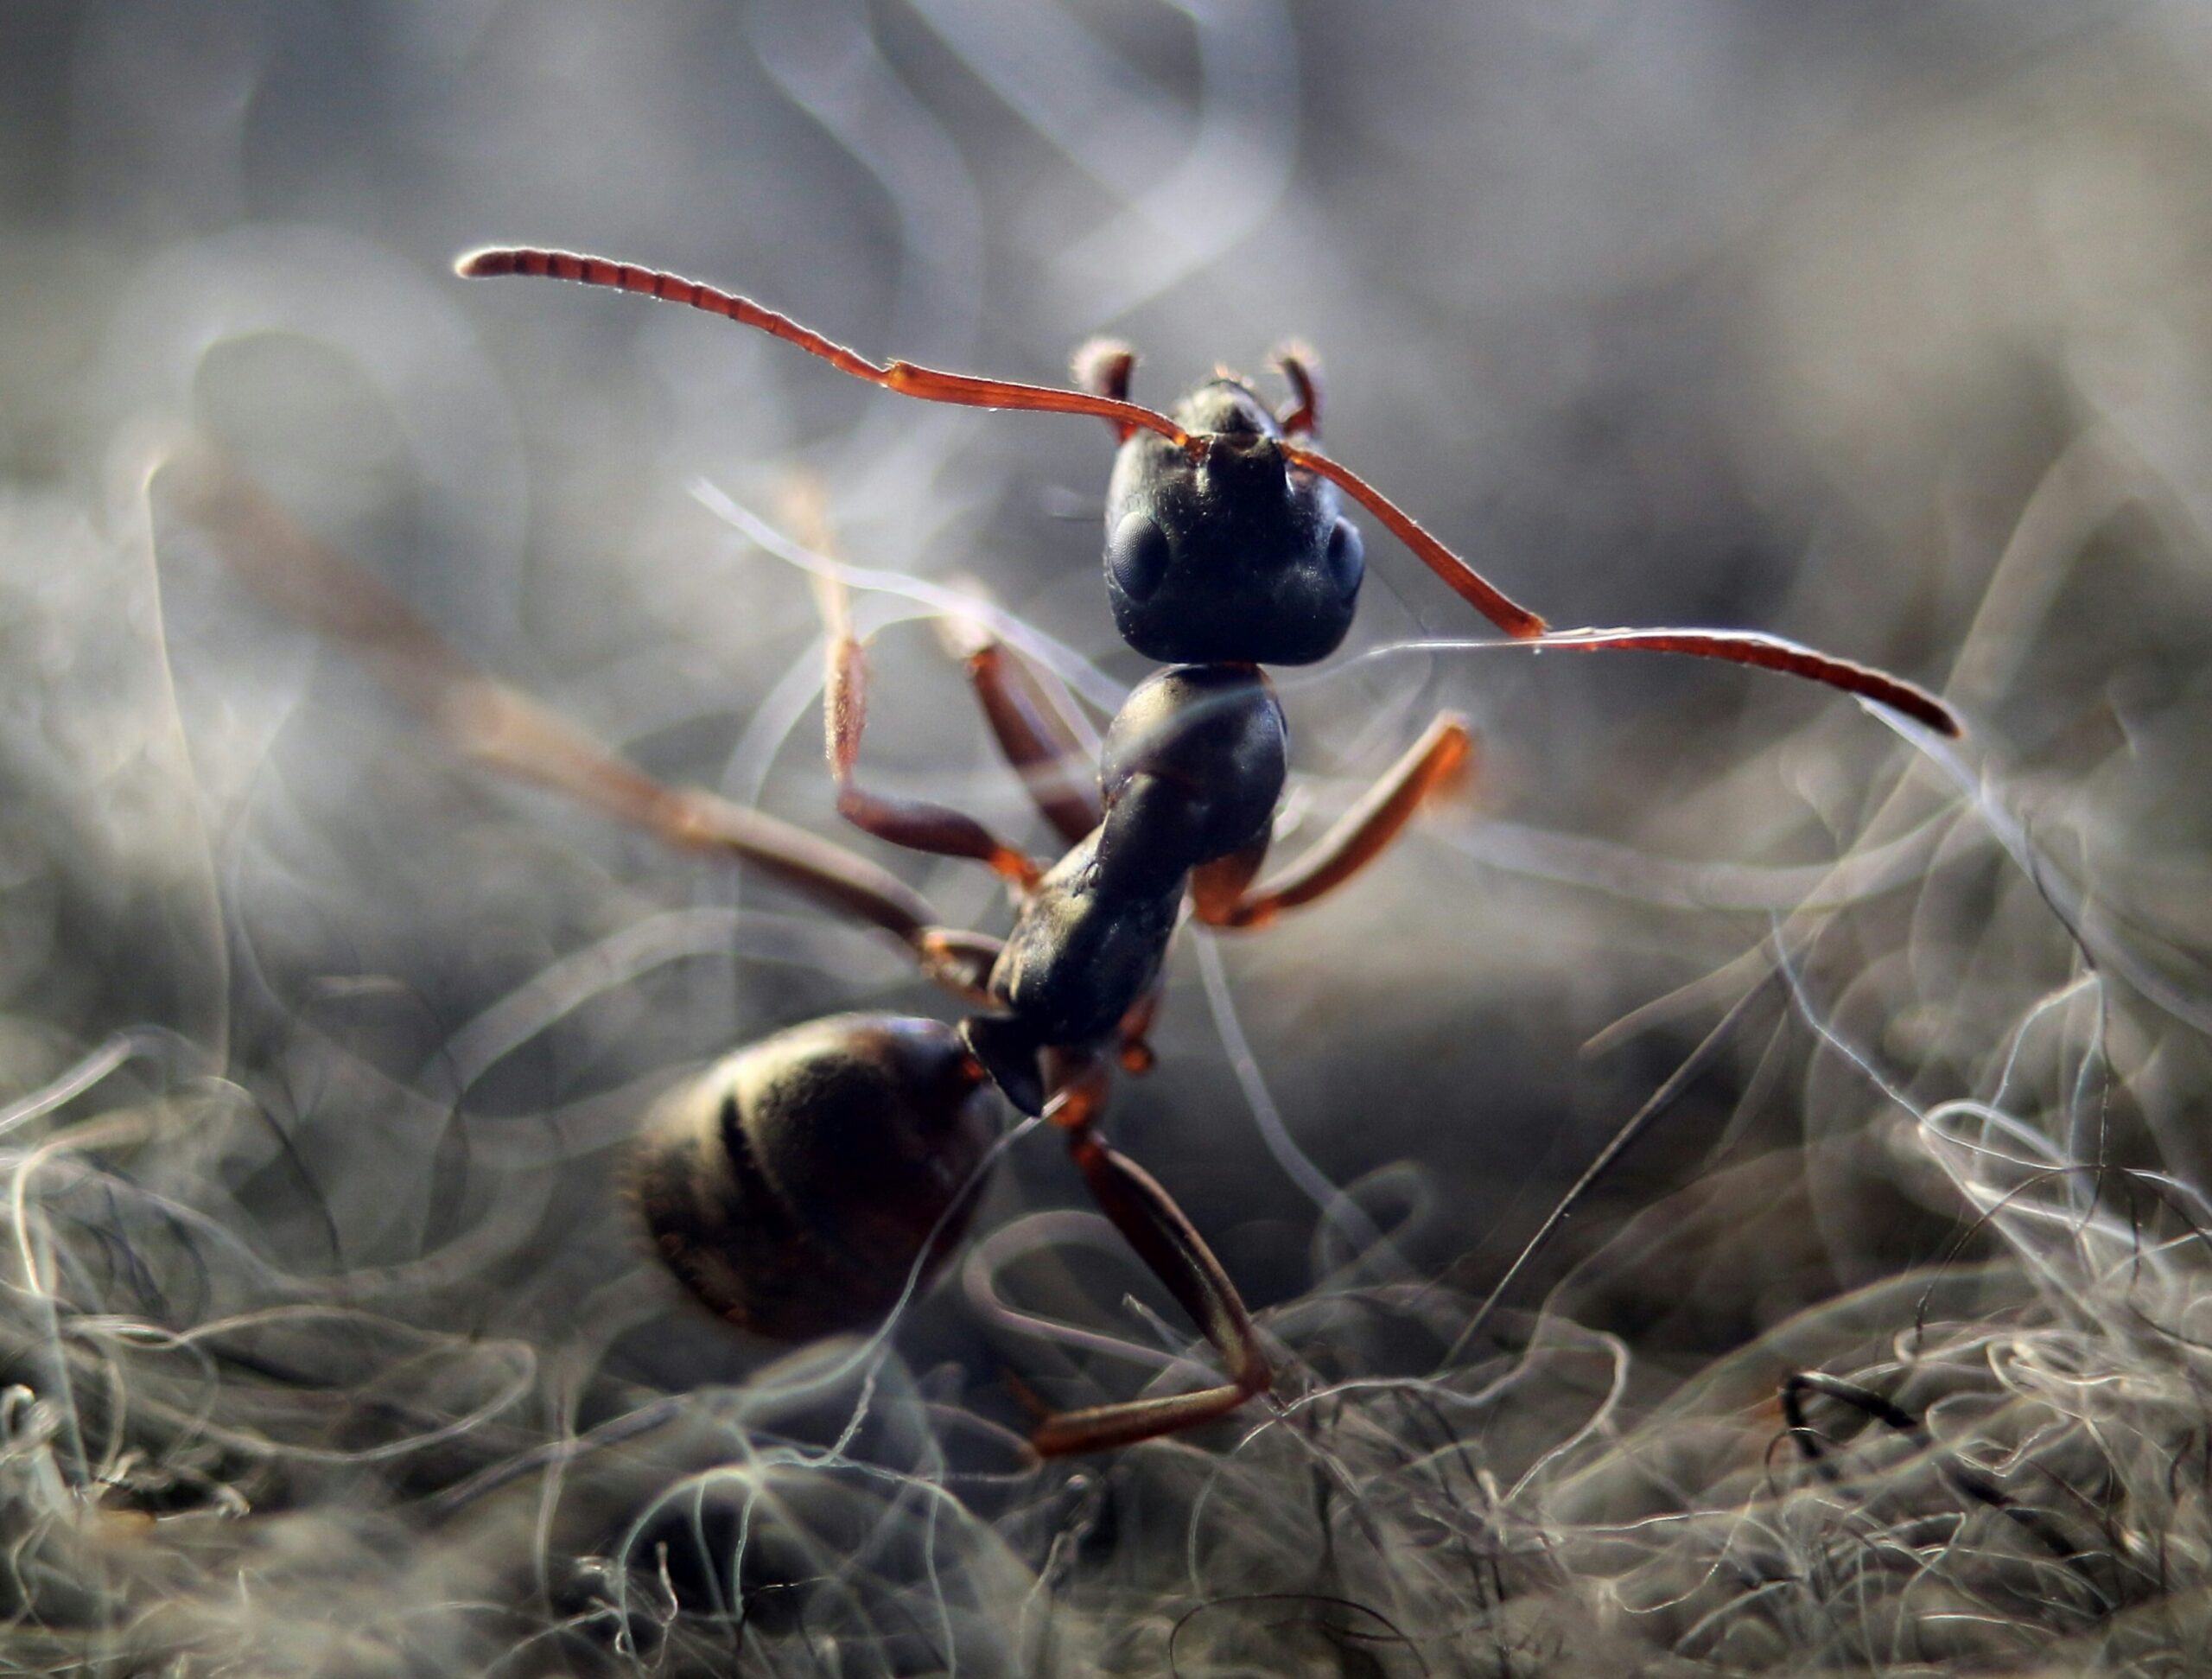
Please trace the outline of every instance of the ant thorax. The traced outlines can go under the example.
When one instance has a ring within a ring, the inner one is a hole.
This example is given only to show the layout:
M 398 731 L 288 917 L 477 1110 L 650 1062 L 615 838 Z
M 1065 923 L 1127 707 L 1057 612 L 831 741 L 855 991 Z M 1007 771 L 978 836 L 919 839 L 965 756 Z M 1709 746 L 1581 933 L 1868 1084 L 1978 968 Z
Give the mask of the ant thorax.
M 1158 672 L 1136 689 L 1109 728 L 1101 759 L 1102 822 L 1040 880 L 1026 901 L 990 978 L 990 989 L 1010 1018 L 970 1024 L 969 1040 L 995 1076 L 1019 1105 L 1032 1106 L 1037 1082 L 1032 1068 L 1038 1047 L 1102 1045 L 1156 981 L 1192 869 L 1264 842 L 1287 775 L 1288 730 L 1265 676 L 1249 664 L 1182 665 Z

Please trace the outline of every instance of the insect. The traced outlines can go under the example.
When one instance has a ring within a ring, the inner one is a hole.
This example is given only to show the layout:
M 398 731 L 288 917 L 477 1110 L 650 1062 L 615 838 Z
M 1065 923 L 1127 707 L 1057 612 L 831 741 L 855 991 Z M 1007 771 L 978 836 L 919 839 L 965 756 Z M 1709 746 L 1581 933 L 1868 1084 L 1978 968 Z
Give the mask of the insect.
M 1272 411 L 1242 378 L 1217 377 L 1163 413 L 1129 401 L 1134 353 L 1101 340 L 1077 353 L 1074 388 L 1056 389 L 868 359 L 752 301 L 652 269 L 548 250 L 499 247 L 462 258 L 463 277 L 542 276 L 644 294 L 737 320 L 895 393 L 957 405 L 1088 414 L 1106 421 L 1120 442 L 1107 494 L 1104 573 L 1118 630 L 1131 648 L 1167 666 L 1136 688 L 1106 730 L 1093 792 L 1072 774 L 1080 738 L 1038 674 L 988 639 L 969 649 L 969 671 L 997 741 L 1069 849 L 1049 866 L 1029 858 L 961 811 L 868 792 L 856 773 L 867 711 L 865 654 L 834 603 L 825 696 L 827 747 L 842 816 L 883 842 L 990 866 L 1016 894 L 1016 919 L 1005 940 L 942 928 L 925 900 L 873 862 L 761 813 L 656 783 L 461 661 L 401 607 L 299 543 L 268 544 L 302 616 L 360 642 L 454 739 L 509 772 L 553 783 L 685 849 L 734 855 L 900 939 L 925 972 L 972 1007 L 960 1023 L 855 1014 L 799 1026 L 742 1051 L 662 1103 L 639 1145 L 636 1195 L 664 1259 L 695 1295 L 734 1323 L 794 1339 L 871 1321 L 893 1305 L 911 1271 L 934 1268 L 957 1237 L 994 1131 L 991 1089 L 1060 1129 L 1097 1205 L 1203 1330 L 1225 1366 L 1216 1387 L 1045 1416 L 1032 1438 L 1044 1455 L 1110 1448 L 1218 1418 L 1270 1386 L 1273 1371 L 1244 1304 L 1205 1242 L 1160 1185 L 1099 1134 L 1112 1063 L 1141 1070 L 1162 963 L 1185 905 L 1207 925 L 1255 928 L 1334 889 L 1382 851 L 1433 792 L 1470 765 L 1476 743 L 1463 719 L 1442 714 L 1363 799 L 1288 870 L 1260 880 L 1287 771 L 1287 729 L 1262 666 L 1313 663 L 1336 650 L 1352 622 L 1364 569 L 1363 542 L 1341 498 L 1364 507 L 1461 597 L 1510 637 L 1550 647 L 1666 651 L 1765 667 L 1856 694 L 1946 735 L 1960 725 L 1938 699 L 1889 675 L 1764 634 L 1686 629 L 1550 631 L 1363 480 L 1319 451 L 1321 384 L 1307 352 L 1276 353 L 1292 401 Z

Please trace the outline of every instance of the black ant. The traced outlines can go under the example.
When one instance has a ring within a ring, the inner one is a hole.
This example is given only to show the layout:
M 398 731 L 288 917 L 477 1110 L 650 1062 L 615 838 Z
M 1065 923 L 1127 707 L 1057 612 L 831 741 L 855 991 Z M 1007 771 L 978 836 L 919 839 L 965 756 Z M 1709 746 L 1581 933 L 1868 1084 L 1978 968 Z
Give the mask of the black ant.
M 1163 414 L 1128 400 L 1134 353 L 1111 340 L 1085 345 L 1065 391 L 870 360 L 751 301 L 660 271 L 550 250 L 501 248 L 461 258 L 463 277 L 543 276 L 645 294 L 737 320 L 891 391 L 949 404 L 1096 415 L 1121 439 L 1108 493 L 1104 569 L 1119 632 L 1135 651 L 1169 665 L 1137 688 L 1106 730 L 1094 794 L 1067 772 L 1082 755 L 1077 731 L 1039 674 L 988 639 L 969 649 L 969 671 L 996 740 L 1070 850 L 1047 868 L 952 808 L 868 792 L 855 774 L 866 713 L 864 657 L 834 598 L 826 699 L 828 746 L 841 815 L 875 836 L 915 850 L 982 861 L 1012 884 L 1020 908 L 1005 941 L 941 928 L 926 902 L 887 871 L 822 839 L 702 792 L 663 787 L 466 665 L 410 613 L 274 523 L 236 482 L 203 497 L 202 516 L 255 532 L 265 583 L 304 618 L 361 643 L 452 737 L 508 771 L 552 783 L 688 849 L 734 855 L 900 938 L 925 973 L 977 1008 L 961 1022 L 851 1014 L 792 1028 L 742 1051 L 663 1103 L 641 1145 L 635 1191 L 663 1258 L 696 1296 L 732 1322 L 775 1337 L 804 1338 L 876 1320 L 957 1238 L 992 1135 L 989 1088 L 1059 1127 L 1098 1205 L 1201 1327 L 1227 1366 L 1218 1387 L 1046 1416 L 1032 1437 L 1042 1454 L 1103 1450 L 1223 1416 L 1271 1384 L 1271 1367 L 1235 1286 L 1166 1190 L 1097 1135 L 1112 1058 L 1140 1072 L 1162 962 L 1185 901 L 1208 926 L 1258 927 L 1346 881 L 1385 847 L 1431 793 L 1468 766 L 1475 742 L 1464 720 L 1446 713 L 1295 866 L 1257 885 L 1288 765 L 1286 722 L 1261 666 L 1325 658 L 1350 629 L 1365 566 L 1359 529 L 1338 512 L 1339 489 L 1370 512 L 1456 592 L 1510 637 L 1548 646 L 1669 651 L 1769 668 L 1855 693 L 1948 735 L 1960 725 L 1940 700 L 1891 676 L 1763 634 L 1694 630 L 1550 632 L 1362 479 L 1316 450 L 1322 396 L 1313 360 L 1296 347 L 1275 354 L 1294 399 L 1276 414 L 1239 378 L 1217 377 Z

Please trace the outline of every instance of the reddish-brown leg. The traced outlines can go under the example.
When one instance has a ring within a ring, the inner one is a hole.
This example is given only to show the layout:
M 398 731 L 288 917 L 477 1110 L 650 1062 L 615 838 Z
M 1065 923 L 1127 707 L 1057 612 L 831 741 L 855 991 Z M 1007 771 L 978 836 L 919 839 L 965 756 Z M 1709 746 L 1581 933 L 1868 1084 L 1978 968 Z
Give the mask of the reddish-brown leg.
M 930 801 L 887 798 L 868 792 L 856 783 L 855 766 L 866 722 L 866 665 L 864 650 L 851 631 L 842 586 L 829 581 L 823 585 L 822 598 L 829 633 L 825 687 L 825 722 L 828 759 L 836 786 L 838 811 L 849 822 L 879 838 L 913 850 L 980 861 L 1025 892 L 1041 877 L 1042 868 L 963 811 Z
M 1257 888 L 1224 901 L 1227 870 L 1196 897 L 1196 913 L 1206 924 L 1230 928 L 1256 928 L 1268 925 L 1284 911 L 1310 903 L 1351 879 L 1387 847 L 1433 792 L 1471 771 L 1475 741 L 1463 717 L 1442 713 L 1408 752 L 1336 825 L 1286 871 Z
M 170 505 L 207 535 L 233 572 L 265 601 L 298 622 L 344 644 L 451 747 L 505 775 L 550 787 L 689 852 L 741 861 L 840 913 L 880 928 L 907 945 L 928 976 L 964 997 L 987 1002 L 984 982 L 999 946 L 996 939 L 943 928 L 927 900 L 874 862 L 789 824 L 698 789 L 670 787 L 601 746 L 527 696 L 479 670 L 374 578 L 308 533 L 270 496 L 212 446 L 194 445 L 180 451 L 160 474 L 159 488 Z
M 1263 830 L 1260 837 L 1243 849 L 1201 865 L 1192 872 L 1190 887 L 1195 915 L 1204 925 L 1229 926 L 1263 865 L 1270 846 L 1271 836 Z
M 1198 1392 L 1105 1404 L 1048 1416 L 1033 1433 L 1033 1445 L 1046 1457 L 1109 1449 L 1190 1428 L 1226 1415 L 1270 1385 L 1273 1374 L 1245 1306 L 1214 1256 L 1164 1188 L 1142 1168 L 1102 1142 L 1093 1129 L 1107 1084 L 1103 1070 L 1093 1065 L 1057 1091 L 1046 1116 L 1068 1130 L 1071 1154 L 1101 1209 L 1174 1296 L 1223 1358 L 1230 1380 Z
M 945 620 L 942 632 L 947 646 L 963 662 L 1002 754 L 1020 776 L 1039 812 L 1071 846 L 1096 829 L 1103 816 L 1097 795 L 1094 749 L 1078 734 L 1075 701 L 1062 684 L 970 620 Z M 1117 1028 L 1120 1065 L 1133 1076 L 1150 1072 L 1154 1061 L 1147 1037 L 1160 999 L 1157 983 L 1133 1005 Z M 1110 340 L 1093 340 L 1103 353 L 1121 358 L 1120 388 L 1125 391 L 1130 351 Z
M 1070 846 L 1084 836 L 1101 821 L 1094 755 L 1077 731 L 1073 701 L 1062 686 L 973 622 L 949 619 L 941 632 L 950 651 L 963 662 L 1001 752 L 1022 780 L 1038 811 Z

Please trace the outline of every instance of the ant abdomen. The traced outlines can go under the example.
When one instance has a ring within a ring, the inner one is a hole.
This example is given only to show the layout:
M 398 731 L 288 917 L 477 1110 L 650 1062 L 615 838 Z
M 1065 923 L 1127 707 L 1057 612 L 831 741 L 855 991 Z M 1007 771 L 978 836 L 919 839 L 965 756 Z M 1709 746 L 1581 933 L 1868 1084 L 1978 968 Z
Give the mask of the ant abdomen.
M 990 1083 L 950 1027 L 935 1020 L 850 1014 L 793 1027 L 735 1053 L 657 1103 L 638 1146 L 632 1188 L 659 1255 L 693 1295 L 729 1322 L 774 1339 L 799 1339 L 873 1323 L 894 1305 L 926 1247 L 931 1271 L 962 1234 L 971 1199 L 963 1201 L 997 1132 Z

